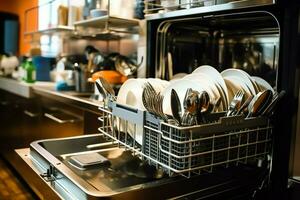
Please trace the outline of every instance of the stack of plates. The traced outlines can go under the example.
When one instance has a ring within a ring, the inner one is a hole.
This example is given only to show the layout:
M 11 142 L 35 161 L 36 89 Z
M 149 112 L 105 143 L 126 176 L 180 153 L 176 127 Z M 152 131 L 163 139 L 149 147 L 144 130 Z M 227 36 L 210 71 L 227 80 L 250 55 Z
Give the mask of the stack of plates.
M 152 78 L 144 79 L 146 78 L 139 78 L 135 79 L 128 79 L 121 87 L 118 94 L 117 99 L 117 103 L 130 106 L 136 109 L 142 110 L 146 110 L 143 104 L 142 100 L 142 96 L 144 85 L 147 82 L 151 83 L 151 84 L 157 92 L 163 92 L 165 88 L 169 85 L 169 82 L 164 80 Z M 135 134 L 135 140 L 140 144 L 142 144 L 143 138 L 143 126 L 138 125 L 137 124 L 136 129 L 134 124 L 128 123 L 127 130 L 127 132 L 133 137 Z M 117 126 L 120 131 L 125 131 L 125 123 L 126 122 L 122 121 L 121 122 L 117 122 Z
M 142 78 L 134 79 L 130 79 L 125 82 L 120 89 L 117 99 L 117 103 L 128 105 L 137 109 L 146 110 L 142 102 L 142 96 L 144 85 L 147 82 L 151 83 L 155 90 L 164 96 L 163 103 L 163 112 L 168 115 L 172 115 L 171 106 L 171 92 L 173 88 L 177 93 L 181 103 L 182 111 L 184 111 L 183 103 L 186 91 L 190 88 L 199 92 L 205 91 L 209 94 L 211 102 L 220 98 L 221 103 L 217 111 L 226 111 L 237 90 L 243 90 L 245 94 L 245 99 L 251 95 L 254 95 L 261 91 L 268 89 L 274 92 L 273 88 L 264 80 L 258 77 L 252 77 L 244 71 L 239 69 L 227 69 L 220 73 L 213 67 L 208 65 L 203 65 L 194 70 L 191 74 L 185 74 L 169 82 L 164 80 L 151 78 L 146 79 Z M 136 131 L 135 138 L 138 143 L 142 145 L 143 137 L 143 126 L 135 126 L 132 124 L 128 124 L 127 132 L 133 136 Z M 121 121 L 119 128 L 121 131 L 125 131 L 124 126 Z
M 187 75 L 180 79 L 174 80 L 162 93 L 164 97 L 163 106 L 163 110 L 165 114 L 172 115 L 170 103 L 171 99 L 171 92 L 173 88 L 177 93 L 181 102 L 182 111 L 184 110 L 183 106 L 183 102 L 187 89 L 191 88 L 199 92 L 206 91 L 209 95 L 211 100 L 215 100 L 221 97 L 221 105 L 218 111 L 222 111 L 227 109 L 229 100 L 227 91 L 227 87 L 222 77 L 218 71 L 212 67 L 207 65 L 198 67 L 192 74 Z
M 264 90 L 269 89 L 274 93 L 274 90 L 268 82 L 259 77 L 254 77 L 256 76 L 251 77 L 249 74 L 242 70 L 238 69 L 227 69 L 220 73 L 221 74 L 226 84 L 228 90 L 229 100 L 230 102 L 233 98 L 233 97 L 238 90 L 243 90 L 246 98 L 250 96 L 251 95 L 255 95 L 259 92 Z

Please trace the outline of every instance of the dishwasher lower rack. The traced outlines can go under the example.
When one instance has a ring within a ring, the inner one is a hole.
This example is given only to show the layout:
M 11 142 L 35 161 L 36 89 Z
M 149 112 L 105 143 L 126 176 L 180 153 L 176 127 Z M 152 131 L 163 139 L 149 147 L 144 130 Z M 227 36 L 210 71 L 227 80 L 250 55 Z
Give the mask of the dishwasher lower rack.
M 224 113 L 214 113 L 210 115 L 208 123 L 200 125 L 187 127 L 179 127 L 171 123 L 165 122 L 153 115 L 145 111 L 141 111 L 130 107 L 118 104 L 114 102 L 109 102 L 109 107 L 99 107 L 103 114 L 99 119 L 102 123 L 98 130 L 104 134 L 107 138 L 117 142 L 120 148 L 125 148 L 131 150 L 142 158 L 146 160 L 151 164 L 161 168 L 170 175 L 179 174 L 189 177 L 194 173 L 199 174 L 203 172 L 211 172 L 216 168 L 234 166 L 241 163 L 246 164 L 256 164 L 268 159 L 272 149 L 272 127 L 268 119 L 264 117 L 258 117 L 246 119 L 242 116 L 224 117 Z

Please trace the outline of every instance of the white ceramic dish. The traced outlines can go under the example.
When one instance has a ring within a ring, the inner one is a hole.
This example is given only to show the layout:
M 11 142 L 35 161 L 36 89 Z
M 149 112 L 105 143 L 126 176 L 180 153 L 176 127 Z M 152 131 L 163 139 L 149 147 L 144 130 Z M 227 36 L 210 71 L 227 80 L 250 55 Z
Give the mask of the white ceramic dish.
M 151 78 L 147 79 L 143 78 L 139 78 L 137 79 L 130 79 L 125 82 L 121 87 L 118 94 L 117 99 L 117 103 L 130 106 L 140 110 L 146 110 L 143 104 L 142 100 L 142 96 L 144 85 L 144 84 L 149 81 L 156 91 L 157 92 L 162 92 L 169 84 L 169 82 L 164 80 Z M 128 122 L 127 131 L 133 138 L 134 136 L 134 132 L 136 132 L 135 136 L 135 140 L 140 144 L 142 145 L 143 137 L 143 126 L 139 125 L 136 126 L 136 131 L 134 124 Z M 117 125 L 118 129 L 124 132 L 125 130 L 125 121 L 121 121 L 121 123 L 116 123 L 121 125 Z
M 272 87 L 268 82 L 261 78 L 256 76 L 252 76 L 252 78 L 258 85 L 261 90 L 261 91 L 269 89 L 270 90 L 274 93 L 273 94 L 275 93 L 274 89 Z
M 226 84 L 228 89 L 229 97 L 229 98 L 231 102 L 234 96 L 237 92 L 237 91 L 241 89 L 243 90 L 245 95 L 244 99 L 248 98 L 252 93 L 251 92 L 247 85 L 243 82 L 243 80 L 238 77 L 232 76 L 227 76 L 229 77 L 224 77 L 224 80 Z
M 240 78 L 247 86 L 250 89 L 251 93 L 251 94 L 255 95 L 256 93 L 256 91 L 251 79 L 250 75 L 244 71 L 239 69 L 227 69 L 223 71 L 222 70 L 221 74 L 223 78 L 225 77 L 232 76 Z
M 221 87 L 219 87 L 221 91 L 225 97 L 226 101 L 226 107 L 228 106 L 229 102 L 228 94 L 227 89 L 227 87 L 223 78 L 219 72 L 214 68 L 212 66 L 206 65 L 202 65 L 193 71 L 193 75 L 195 73 L 203 73 L 209 76 L 214 82 L 220 86 Z
M 90 11 L 90 15 L 93 19 L 94 18 L 105 16 L 108 14 L 108 11 L 104 9 L 94 9 Z

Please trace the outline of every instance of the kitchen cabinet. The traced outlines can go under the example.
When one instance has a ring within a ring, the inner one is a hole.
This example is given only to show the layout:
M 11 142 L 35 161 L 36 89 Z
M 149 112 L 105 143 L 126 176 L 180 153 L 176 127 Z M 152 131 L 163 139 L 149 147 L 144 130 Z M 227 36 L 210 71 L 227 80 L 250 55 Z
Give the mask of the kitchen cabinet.
M 56 138 L 80 135 L 87 133 L 93 133 L 97 132 L 97 127 L 93 124 L 89 125 L 90 121 L 84 119 L 86 115 L 88 119 L 95 118 L 97 121 L 97 114 L 89 112 L 74 106 L 45 97 L 37 95 L 33 98 L 29 98 L 29 99 L 12 94 L 3 90 L 0 90 L 0 124 L 1 128 L 0 141 L 0 149 L 4 151 L 22 147 L 26 147 L 33 141 L 48 138 Z M 84 129 L 84 123 L 86 123 L 86 127 Z

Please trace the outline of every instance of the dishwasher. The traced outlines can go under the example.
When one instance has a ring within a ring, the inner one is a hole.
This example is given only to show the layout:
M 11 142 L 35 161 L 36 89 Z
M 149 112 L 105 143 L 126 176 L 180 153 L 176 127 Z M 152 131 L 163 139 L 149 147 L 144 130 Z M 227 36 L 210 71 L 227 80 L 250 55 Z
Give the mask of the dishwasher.
M 282 1 L 265 0 L 221 1 L 210 0 L 188 1 L 165 1 L 145 0 L 145 7 L 147 30 L 147 50 L 146 55 L 147 76 L 169 80 L 181 73 L 190 73 L 200 65 L 212 65 L 219 71 L 231 68 L 242 69 L 252 75 L 263 77 L 274 89 L 287 91 L 284 100 L 290 104 L 288 108 L 280 104 L 275 114 L 271 117 L 255 117 L 247 119 L 240 116 L 224 117 L 224 112 L 212 113 L 205 124 L 188 127 L 180 127 L 162 120 L 149 112 L 116 103 L 112 97 L 99 107 L 102 114 L 99 118 L 99 134 L 67 138 L 39 140 L 31 143 L 30 149 L 21 149 L 15 150 L 19 155 L 61 199 L 263 199 L 281 197 L 285 194 L 293 170 L 288 168 L 293 160 L 289 153 L 293 146 L 291 139 L 294 134 L 297 103 L 297 67 L 299 60 L 297 56 L 299 42 L 298 29 L 299 5 L 295 2 L 287 5 Z M 138 144 L 136 137 L 139 130 L 143 135 L 143 141 Z

